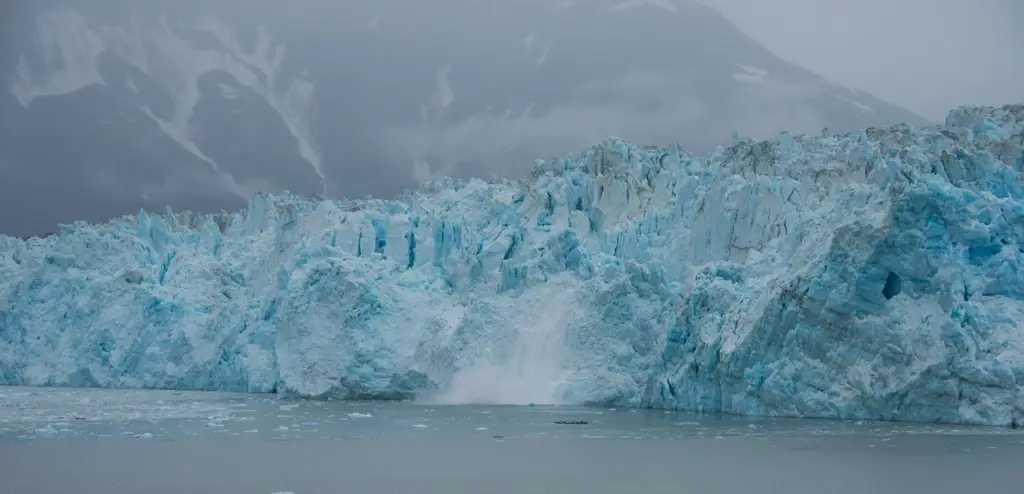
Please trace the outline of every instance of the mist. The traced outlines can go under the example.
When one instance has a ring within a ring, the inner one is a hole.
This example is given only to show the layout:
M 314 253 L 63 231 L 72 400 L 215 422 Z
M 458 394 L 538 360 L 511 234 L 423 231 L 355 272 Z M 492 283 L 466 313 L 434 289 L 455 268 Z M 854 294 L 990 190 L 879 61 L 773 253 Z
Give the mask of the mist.
M 0 66 L 5 88 L 0 98 L 0 232 L 23 236 L 53 231 L 59 222 L 98 221 L 144 209 L 233 210 L 257 192 L 312 194 L 333 198 L 390 197 L 441 177 L 517 179 L 526 175 L 535 161 L 575 153 L 612 136 L 647 145 L 682 144 L 693 153 L 708 153 L 739 135 L 761 139 L 783 132 L 814 133 L 825 127 L 838 133 L 905 122 L 920 126 L 940 121 L 951 107 L 963 104 L 1000 104 L 1023 100 L 1024 62 L 1010 52 L 1024 41 L 1014 28 L 1022 13 L 1021 5 L 1007 0 L 863 2 L 831 5 L 804 0 L 767 3 L 747 0 L 563 1 L 432 0 L 307 1 L 285 6 L 271 1 L 153 2 L 47 0 L 6 4 Z
M 862 0 L 855 2 L 825 2 L 813 0 L 704 0 L 778 55 L 835 81 L 870 92 L 879 97 L 903 106 L 933 121 L 941 121 L 950 109 L 963 105 L 1001 105 L 1024 101 L 1024 59 L 1019 52 L 1024 43 L 1024 32 L 1019 28 L 1024 20 L 1024 3 L 1016 0 Z

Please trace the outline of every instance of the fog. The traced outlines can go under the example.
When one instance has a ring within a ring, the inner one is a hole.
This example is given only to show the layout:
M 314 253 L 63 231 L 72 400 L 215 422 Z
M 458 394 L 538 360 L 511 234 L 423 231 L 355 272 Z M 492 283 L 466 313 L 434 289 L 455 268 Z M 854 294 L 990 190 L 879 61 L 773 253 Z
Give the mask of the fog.
M 929 119 L 940 121 L 951 108 L 965 104 L 1001 105 L 1024 100 L 1024 57 L 1020 54 L 1024 41 L 1024 3 L 1019 0 L 860 0 L 856 1 L 784 0 L 704 0 L 718 9 L 747 33 L 784 58 L 808 68 L 832 80 L 870 92 L 881 98 L 903 106 Z
M 1018 28 L 1024 9 L 1013 0 L 876 0 L 853 2 L 726 0 L 491 0 L 241 1 L 24 0 L 4 3 L 0 67 L 0 234 L 29 235 L 52 231 L 59 222 L 96 221 L 145 209 L 237 210 L 256 192 L 319 194 L 333 198 L 389 197 L 443 176 L 520 179 L 535 160 L 577 152 L 611 135 L 651 146 L 680 142 L 695 153 L 706 153 L 740 135 L 765 139 L 781 131 L 818 132 L 823 126 L 841 132 L 904 122 L 920 125 L 941 121 L 948 109 L 961 104 L 1003 104 L 1024 100 L 1024 59 L 1011 53 L 1024 42 Z

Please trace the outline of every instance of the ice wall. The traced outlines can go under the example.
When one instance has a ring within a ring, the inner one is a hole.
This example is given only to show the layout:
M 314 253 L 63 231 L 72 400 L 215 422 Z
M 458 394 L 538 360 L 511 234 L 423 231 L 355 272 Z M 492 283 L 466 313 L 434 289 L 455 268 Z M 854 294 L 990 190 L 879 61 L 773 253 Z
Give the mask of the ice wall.
M 505 401 L 527 400 L 531 390 L 556 401 L 760 414 L 1024 425 L 1024 105 L 999 108 L 966 107 L 951 112 L 944 126 L 926 130 L 900 126 L 840 136 L 780 137 L 764 142 L 743 141 L 701 158 L 677 148 L 641 148 L 613 139 L 573 157 L 538 163 L 534 175 L 520 183 L 439 183 L 397 201 L 324 201 L 287 196 L 259 196 L 238 214 L 141 213 L 102 225 L 77 224 L 45 239 L 0 238 L 0 383 L 236 390 L 353 398 L 399 398 L 425 394 L 478 397 L 480 390 L 499 390 L 513 378 L 528 384 Z

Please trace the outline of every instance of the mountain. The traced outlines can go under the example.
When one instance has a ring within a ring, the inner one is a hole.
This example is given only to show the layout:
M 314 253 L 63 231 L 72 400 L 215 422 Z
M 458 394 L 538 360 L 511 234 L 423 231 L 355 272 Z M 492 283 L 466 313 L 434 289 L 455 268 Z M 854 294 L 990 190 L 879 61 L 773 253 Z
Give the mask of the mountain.
M 446 403 L 591 403 L 745 414 L 1005 425 L 1024 425 L 1024 167 L 1024 105 L 1001 108 L 958 108 L 940 128 L 917 129 L 904 125 L 849 134 L 745 140 L 707 156 L 693 156 L 678 146 L 646 148 L 611 139 L 564 159 L 539 163 L 529 178 L 514 182 L 448 181 L 395 201 L 331 201 L 291 195 L 257 195 L 245 210 L 232 214 L 142 213 L 95 225 L 79 223 L 46 238 L 0 237 L 0 384 L 228 390 L 349 399 L 423 398 Z
M 518 177 L 529 171 L 534 159 L 566 154 L 611 136 L 656 146 L 679 142 L 698 154 L 731 142 L 733 132 L 762 139 L 782 130 L 798 132 L 847 131 L 902 122 L 925 124 L 918 116 L 864 93 L 833 84 L 768 52 L 712 9 L 688 0 L 611 1 L 383 0 L 338 3 L 306 1 L 283 5 L 279 2 L 98 0 L 82 2 L 48 0 L 9 6 L 10 27 L 0 50 L 0 71 L 7 90 L 0 93 L 0 232 L 18 235 L 40 234 L 74 219 L 96 221 L 146 208 L 174 207 L 210 211 L 239 208 L 256 192 L 289 191 L 338 197 L 388 196 L 441 176 Z

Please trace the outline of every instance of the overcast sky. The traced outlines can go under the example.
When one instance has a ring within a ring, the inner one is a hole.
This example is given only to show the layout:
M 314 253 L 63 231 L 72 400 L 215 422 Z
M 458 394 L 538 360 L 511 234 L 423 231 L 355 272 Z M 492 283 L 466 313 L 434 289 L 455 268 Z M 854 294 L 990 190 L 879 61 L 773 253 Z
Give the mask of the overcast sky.
M 881 98 L 901 105 L 929 119 L 941 120 L 950 108 L 965 104 L 1000 105 L 1024 101 L 1024 0 L 703 0 L 717 8 L 748 34 L 782 57 L 806 67 L 832 80 L 870 92 Z

